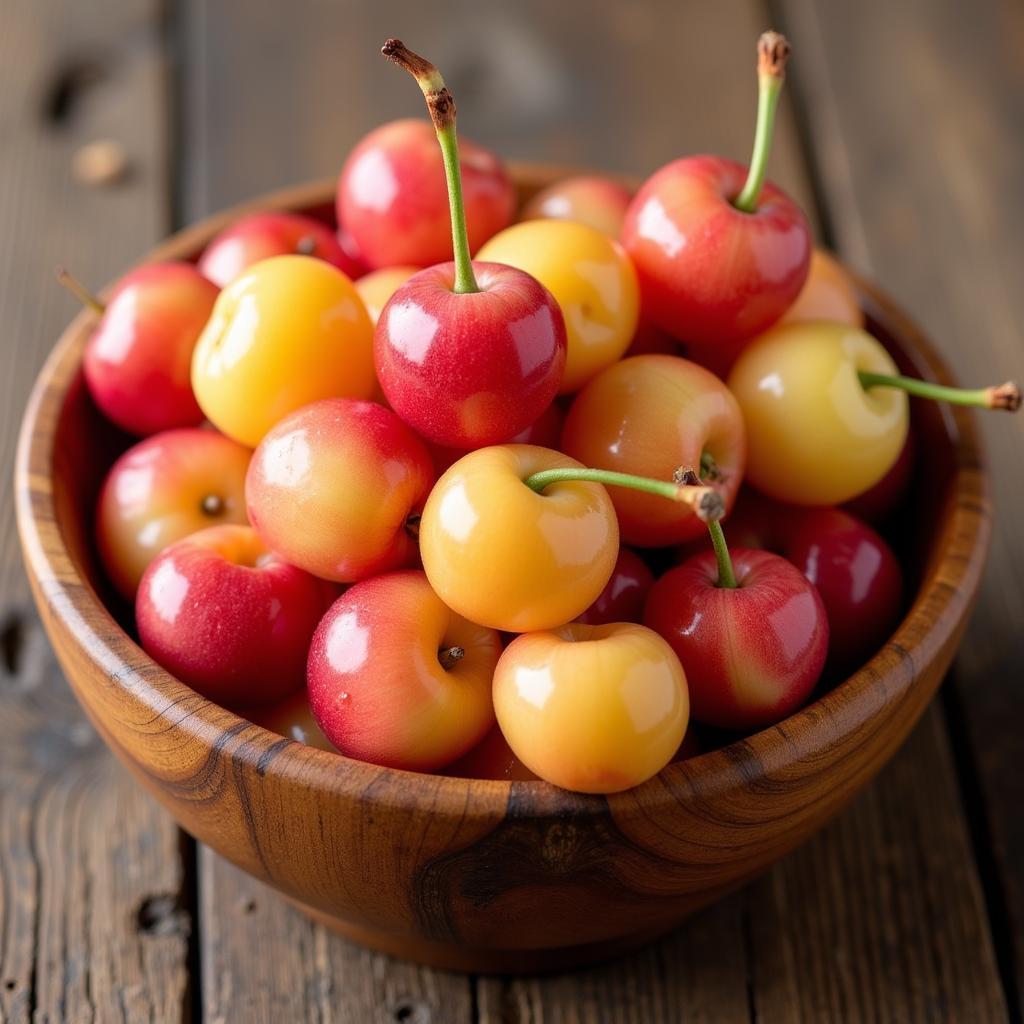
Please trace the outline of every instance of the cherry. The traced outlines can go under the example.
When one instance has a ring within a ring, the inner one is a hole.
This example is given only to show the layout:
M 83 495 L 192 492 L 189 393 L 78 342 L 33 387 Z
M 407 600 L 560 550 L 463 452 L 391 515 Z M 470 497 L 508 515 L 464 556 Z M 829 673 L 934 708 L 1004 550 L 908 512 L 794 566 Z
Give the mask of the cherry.
M 656 172 L 642 186 L 628 209 L 621 239 L 635 264 L 639 278 L 645 315 L 682 342 L 710 345 L 734 343 L 764 330 L 784 313 L 800 292 L 808 273 L 812 242 L 806 218 L 795 202 L 774 185 L 765 183 L 766 166 L 789 46 L 781 35 L 768 31 L 758 41 L 759 102 L 756 137 L 749 170 L 732 161 L 712 156 L 695 156 L 674 161 Z
M 339 177 L 336 214 L 362 260 L 373 270 L 400 264 L 427 266 L 452 259 L 453 252 L 440 156 L 431 126 L 422 120 L 408 119 L 386 124 L 369 133 L 352 151 Z M 460 166 L 466 205 L 470 215 L 468 243 L 474 253 L 488 238 L 512 222 L 516 203 L 515 189 L 500 160 L 490 150 L 463 139 Z
M 621 183 L 611 178 L 598 175 L 583 175 L 561 180 L 541 190 L 524 205 L 519 220 L 544 219 L 570 220 L 589 226 L 615 239 L 619 238 L 626 211 L 632 198 L 630 191 Z
M 381 52 L 415 77 L 426 98 L 442 153 L 448 183 L 455 262 L 424 269 L 398 289 L 383 310 L 375 330 L 374 353 L 378 379 L 389 405 L 425 438 L 447 447 L 469 449 L 509 439 L 537 419 L 557 394 L 566 361 L 566 336 L 563 316 L 551 294 L 530 275 L 503 265 L 471 262 L 457 147 L 454 103 L 437 68 L 395 40 L 388 40 Z
M 58 280 L 101 319 L 88 341 L 83 362 L 84 379 L 95 402 L 106 417 L 128 432 L 142 437 L 172 428 L 197 426 L 204 417 L 191 387 L 190 372 L 193 351 L 218 298 L 218 288 L 189 264 L 181 262 L 146 264 L 124 275 L 116 285 L 106 307 L 65 270 L 58 270 Z
M 641 622 L 646 598 L 654 582 L 654 575 L 643 559 L 627 547 L 621 547 L 611 577 L 602 592 L 590 607 L 576 618 L 577 622 L 594 625 L 618 622 Z
M 694 720 L 708 725 L 737 730 L 761 727 L 779 721 L 802 705 L 813 689 L 821 673 L 827 653 L 828 621 L 821 597 L 807 578 L 794 565 L 769 552 L 746 549 L 728 550 L 720 523 L 708 523 L 714 550 L 696 556 L 662 576 L 650 591 L 643 622 L 665 638 L 679 657 L 687 676 Z M 691 470 L 686 479 L 698 479 Z
M 351 278 L 358 277 L 363 270 L 358 262 L 347 253 L 332 230 L 323 223 L 305 215 L 282 211 L 269 211 L 256 213 L 240 218 L 215 236 L 207 246 L 198 262 L 198 271 L 220 287 L 225 287 L 253 264 L 273 256 L 291 254 L 315 256 L 335 266 Z

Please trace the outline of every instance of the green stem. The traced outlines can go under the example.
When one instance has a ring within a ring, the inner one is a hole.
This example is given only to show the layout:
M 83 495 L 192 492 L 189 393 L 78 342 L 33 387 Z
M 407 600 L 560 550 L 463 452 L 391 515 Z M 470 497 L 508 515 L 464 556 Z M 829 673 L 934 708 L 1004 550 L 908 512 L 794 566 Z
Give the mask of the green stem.
M 474 293 L 480 290 L 473 270 L 466 224 L 456 126 L 456 105 L 438 69 L 430 62 L 407 48 L 399 39 L 389 39 L 382 48 L 382 54 L 412 75 L 424 94 L 441 149 L 445 171 L 449 202 L 455 267 L 454 291 L 459 294 Z
M 746 181 L 740 193 L 733 202 L 734 208 L 749 213 L 755 213 L 766 176 L 768 160 L 771 148 L 778 102 L 784 80 L 784 70 L 790 47 L 783 36 L 773 32 L 766 32 L 760 38 L 758 44 L 758 107 L 754 145 Z
M 75 277 L 62 267 L 57 267 L 56 274 L 58 282 L 80 301 L 83 305 L 97 315 L 102 316 L 105 311 L 105 305 L 101 302 Z
M 720 495 L 712 488 L 697 484 L 669 482 L 614 471 L 581 467 L 567 467 L 539 471 L 526 478 L 523 483 L 539 494 L 555 483 L 581 481 L 598 483 L 608 486 L 621 486 L 651 494 L 689 505 L 700 520 L 707 522 L 719 518 L 724 514 L 724 505 Z
M 1014 411 L 1021 406 L 1021 391 L 1012 381 L 999 386 L 977 389 L 967 389 L 945 386 L 914 378 L 876 373 L 868 371 L 858 371 L 858 377 L 862 386 L 866 389 L 877 387 L 894 387 L 919 397 L 966 406 Z
M 708 522 L 708 527 L 717 562 L 718 572 L 717 587 L 736 589 L 738 585 L 735 576 L 731 558 L 722 528 L 720 523 L 716 521 Z

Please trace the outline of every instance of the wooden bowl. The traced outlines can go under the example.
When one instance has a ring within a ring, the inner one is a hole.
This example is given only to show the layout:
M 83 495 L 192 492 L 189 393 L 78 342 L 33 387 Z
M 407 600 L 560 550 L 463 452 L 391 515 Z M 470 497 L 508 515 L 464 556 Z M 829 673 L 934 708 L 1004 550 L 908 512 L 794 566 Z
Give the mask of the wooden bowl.
M 119 623 L 95 565 L 91 539 L 94 501 L 103 472 L 130 440 L 102 422 L 83 387 L 80 360 L 94 320 L 84 312 L 67 328 L 38 379 L 25 415 L 15 471 L 18 522 L 28 573 L 42 618 L 72 689 L 108 745 L 188 832 L 340 932 L 371 947 L 438 966 L 487 971 L 548 970 L 592 961 L 643 943 L 750 879 L 815 832 L 869 780 L 899 747 L 935 692 L 956 650 L 979 583 L 991 531 L 988 489 L 971 414 L 918 402 L 915 417 L 919 454 L 913 524 L 901 553 L 911 571 L 913 599 L 894 637 L 861 670 L 779 725 L 678 764 L 634 790 L 605 798 L 568 793 L 541 782 L 482 781 L 406 773 L 357 762 L 284 739 L 204 699 L 152 662 Z M 860 290 L 871 328 L 908 372 L 947 383 L 951 375 L 919 330 L 881 292 L 863 283 Z M 330 211 L 333 181 L 280 192 L 187 229 L 157 248 L 150 259 L 192 258 L 223 225 L 254 208 Z M 515 169 L 522 199 L 561 175 L 557 170 L 526 166 Z

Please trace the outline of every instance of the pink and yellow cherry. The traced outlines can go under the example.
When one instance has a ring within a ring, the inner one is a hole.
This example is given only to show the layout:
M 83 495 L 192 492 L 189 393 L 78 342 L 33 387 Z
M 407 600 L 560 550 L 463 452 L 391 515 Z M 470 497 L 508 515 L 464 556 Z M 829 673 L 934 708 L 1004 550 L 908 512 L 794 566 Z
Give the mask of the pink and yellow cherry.
M 409 265 L 389 267 L 370 272 L 356 280 L 355 286 L 375 327 L 384 307 L 396 291 L 422 268 Z
M 490 683 L 502 648 L 498 633 L 457 616 L 438 598 L 421 572 L 411 571 L 378 576 L 355 585 L 333 604 L 318 628 L 309 651 L 307 681 L 310 705 L 327 738 L 345 755 L 388 767 L 430 772 L 447 766 L 480 742 L 495 723 Z
M 415 519 L 435 477 L 430 457 L 421 440 L 390 410 L 374 402 L 327 398 L 304 407 L 284 418 L 266 435 L 252 456 L 245 487 L 249 518 L 269 548 L 293 564 L 326 580 L 353 582 L 378 573 L 409 565 L 417 555 Z
M 835 257 L 821 249 L 815 248 L 812 253 L 809 272 L 803 287 L 793 303 L 777 323 L 787 323 L 823 320 L 844 323 L 857 327 L 864 327 L 864 315 L 860 306 L 856 289 L 847 272 Z
M 667 480 L 680 465 L 702 464 L 705 482 L 720 493 L 727 509 L 732 506 L 744 472 L 746 445 L 744 424 L 736 401 L 720 379 L 696 364 L 676 356 L 650 355 L 633 357 L 612 365 L 592 380 L 574 400 L 567 417 L 562 440 L 563 451 L 586 465 Z M 624 542 L 642 547 L 662 546 L 702 536 L 705 528 L 686 505 L 673 505 L 640 492 L 616 490 L 612 495 Z
M 524 765 L 512 750 L 499 727 L 495 725 L 480 743 L 462 757 L 448 766 L 443 774 L 461 778 L 506 781 L 536 781 L 539 777 Z
M 220 431 L 253 448 L 276 422 L 302 406 L 327 397 L 369 398 L 376 388 L 372 356 L 373 326 L 352 281 L 334 266 L 313 257 L 298 255 L 275 256 L 252 266 L 221 292 L 209 321 L 196 346 L 192 362 L 192 385 L 203 412 Z
M 251 451 L 212 430 L 189 428 L 163 432 L 141 441 L 120 456 L 106 476 L 96 507 L 96 538 L 101 561 L 108 578 L 124 597 L 133 599 L 144 570 L 162 549 L 186 536 L 217 524 L 247 524 L 244 487 Z
M 142 646 L 151 657 L 173 675 L 213 701 L 237 708 L 275 703 L 303 686 L 307 650 L 314 632 L 328 605 L 323 582 L 271 554 L 253 529 L 246 525 L 211 526 L 168 547 L 150 564 L 140 584 L 136 600 L 136 619 Z
M 355 278 L 363 271 L 360 265 L 341 245 L 335 232 L 325 224 L 309 216 L 285 211 L 267 211 L 242 217 L 217 234 L 202 253 L 197 265 L 200 272 L 220 287 L 225 287 L 251 266 L 273 256 L 295 254 L 317 257 L 333 265 L 350 277 Z
M 697 156 L 677 160 L 660 169 L 643 184 L 628 210 L 621 238 L 638 271 L 645 315 L 682 342 L 710 345 L 732 344 L 760 332 L 777 320 L 796 299 L 808 275 L 812 242 L 806 218 L 795 202 L 777 187 L 764 181 L 776 109 L 789 48 L 782 35 L 766 32 L 759 41 L 759 102 L 756 135 L 749 169 L 721 157 Z
M 747 426 L 748 448 L 747 479 L 762 492 L 780 500 L 803 505 L 833 505 L 850 500 L 875 485 L 895 463 L 905 443 L 908 427 L 907 393 L 962 404 L 1012 410 L 1020 405 L 1020 390 L 1012 384 L 970 391 L 950 388 L 899 376 L 895 363 L 879 342 L 862 330 L 847 325 L 820 321 L 781 325 L 766 332 L 743 351 L 729 375 L 728 384 L 741 409 Z
M 400 264 L 427 266 L 453 259 L 453 253 L 444 170 L 432 127 L 425 121 L 410 119 L 392 122 L 375 129 L 357 144 L 343 167 L 339 181 L 336 201 L 338 221 L 351 236 L 362 259 L 372 270 Z M 514 186 L 495 153 L 464 138 L 461 145 L 460 169 L 468 218 L 468 244 L 474 253 L 487 239 L 513 221 L 516 201 Z
M 589 226 L 614 239 L 619 239 L 626 212 L 632 198 L 630 190 L 613 178 L 597 175 L 584 175 L 564 179 L 541 190 L 526 203 L 521 211 L 520 220 L 545 219 L 569 220 Z
M 124 430 L 141 437 L 168 429 L 198 425 L 204 417 L 191 388 L 190 369 L 193 351 L 217 299 L 219 289 L 188 263 L 170 262 L 143 265 L 122 277 L 105 307 L 65 270 L 58 270 L 58 279 L 101 319 L 88 341 L 83 360 L 83 371 L 91 396 L 105 416 Z
M 667 355 L 684 355 L 685 351 L 672 337 L 646 320 L 641 316 L 632 340 L 624 356 L 626 358 L 638 355 L 648 355 L 652 354 Z
M 657 774 L 673 758 L 683 739 L 689 718 L 687 678 L 669 644 L 650 629 L 629 622 L 594 626 L 572 623 L 547 631 L 525 634 L 512 641 L 499 659 L 494 675 L 494 707 L 502 732 L 516 756 L 538 777 L 568 790 L 590 793 L 613 793 L 632 788 Z
M 454 103 L 437 69 L 396 40 L 388 40 L 381 52 L 415 77 L 426 98 L 441 149 L 448 186 L 455 262 L 424 269 L 396 291 L 379 318 L 374 341 L 374 356 L 378 379 L 388 404 L 425 439 L 450 448 L 470 449 L 507 440 L 536 420 L 557 394 L 565 364 L 566 340 L 564 319 L 553 297 L 533 277 L 511 267 L 471 261 L 459 165 Z
M 263 708 L 243 709 L 245 716 L 255 723 L 279 735 L 305 745 L 331 752 L 336 752 L 334 745 L 330 743 L 317 722 L 309 705 L 307 691 L 303 688 L 278 703 Z
M 734 549 L 730 556 L 720 524 L 710 523 L 714 551 L 698 555 L 662 576 L 650 591 L 643 621 L 670 644 L 686 671 L 694 720 L 731 731 L 764 727 L 785 718 L 805 702 L 819 678 L 828 650 L 828 622 L 822 601 L 814 587 L 798 569 L 780 557 L 765 551 Z
M 575 621 L 590 625 L 598 625 L 619 622 L 641 622 L 646 598 L 654 582 L 654 575 L 643 559 L 627 547 L 621 547 L 611 577 L 602 592 L 591 606 L 578 617 Z
M 523 444 L 478 449 L 459 460 L 438 480 L 423 509 L 419 534 L 422 564 L 435 591 L 448 606 L 472 621 L 511 633 L 556 627 L 582 614 L 598 598 L 612 574 L 618 554 L 618 529 L 612 502 L 603 484 L 643 488 L 664 498 L 688 503 L 706 517 L 721 509 L 721 501 L 711 488 L 684 486 L 588 468 L 558 452 Z
M 577 391 L 598 372 L 621 358 L 633 339 L 639 316 L 639 296 L 636 272 L 620 244 L 594 228 L 570 221 L 532 220 L 509 227 L 483 245 L 477 259 L 513 266 L 533 276 L 552 294 L 564 316 L 567 339 L 566 364 L 559 391 L 562 395 Z

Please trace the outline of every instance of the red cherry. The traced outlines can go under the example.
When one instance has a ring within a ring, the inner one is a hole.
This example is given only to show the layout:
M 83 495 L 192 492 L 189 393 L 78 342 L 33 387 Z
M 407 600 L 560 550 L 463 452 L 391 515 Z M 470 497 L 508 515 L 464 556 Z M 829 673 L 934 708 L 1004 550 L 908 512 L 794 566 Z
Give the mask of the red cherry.
M 218 289 L 190 264 L 179 262 L 145 264 L 122 277 L 105 308 L 65 271 L 58 271 L 58 278 L 86 305 L 102 316 L 85 349 L 83 368 L 87 386 L 98 407 L 111 421 L 132 434 L 146 436 L 171 428 L 197 426 L 204 418 L 191 388 L 191 354 L 217 300 Z
M 302 687 L 305 676 L 306 655 L 317 624 L 328 607 L 330 593 L 322 581 L 290 565 L 268 551 L 250 526 L 222 525 L 201 530 L 166 548 L 149 566 L 140 584 L 136 600 L 136 618 L 143 648 L 164 668 L 210 699 L 233 706 L 248 707 L 273 703 Z
M 825 662 L 829 628 L 820 596 L 802 573 L 784 559 L 767 552 L 736 548 L 731 554 L 736 587 L 719 586 L 719 572 L 713 551 L 698 555 L 662 576 L 654 585 L 647 601 L 644 622 L 668 641 L 683 664 L 690 692 L 692 718 L 704 724 L 735 730 L 757 728 L 777 722 L 799 708 L 813 690 Z
M 621 547 L 612 574 L 604 589 L 592 605 L 577 618 L 577 622 L 593 625 L 627 622 L 642 623 L 644 604 L 654 581 L 654 575 L 643 559 L 629 548 Z
M 565 363 L 566 337 L 562 314 L 549 292 L 528 274 L 500 264 L 473 263 L 478 291 L 460 294 L 455 288 L 455 264 L 447 263 L 419 272 L 397 291 L 382 312 L 374 337 L 374 358 L 379 382 L 387 401 L 399 416 L 426 438 L 446 447 L 468 449 L 503 442 L 534 422 L 552 402 L 558 389 Z
M 644 183 L 627 211 L 622 240 L 637 268 L 645 316 L 682 342 L 719 345 L 735 342 L 760 332 L 781 316 L 798 296 L 809 271 L 812 245 L 807 220 L 795 202 L 774 185 L 764 183 L 764 173 L 788 45 L 777 33 L 765 33 L 759 42 L 760 104 L 757 133 L 750 169 L 718 156 L 697 156 L 677 160 L 660 169 Z
M 220 232 L 207 246 L 198 262 L 198 271 L 220 287 L 226 286 L 250 266 L 264 259 L 283 254 L 299 254 L 315 256 L 332 264 L 353 279 L 364 271 L 358 261 L 345 251 L 335 232 L 321 222 L 304 215 L 287 212 L 262 212 L 243 217 Z
M 452 259 L 453 253 L 444 170 L 432 127 L 425 121 L 409 119 L 386 124 L 369 133 L 353 150 L 340 173 L 337 196 L 337 216 L 364 262 L 372 269 L 399 264 L 426 266 Z M 490 237 L 511 223 L 515 212 L 515 190 L 498 156 L 465 138 L 461 142 L 461 173 L 468 220 L 470 249 L 473 253 Z
M 381 52 L 415 77 L 428 102 L 447 177 L 454 261 L 423 270 L 399 288 L 382 311 L 375 333 L 374 356 L 380 386 L 389 405 L 424 437 L 441 446 L 468 449 L 499 443 L 531 425 L 555 398 L 566 363 L 566 330 L 561 312 L 552 295 L 529 274 L 500 264 L 471 262 L 456 136 L 454 103 L 437 68 L 395 40 L 388 40 Z M 411 257 L 406 262 L 425 262 Z
M 915 445 L 912 427 L 908 432 L 904 444 L 896 461 L 882 478 L 875 485 L 842 506 L 849 512 L 870 523 L 880 523 L 887 519 L 901 503 L 907 494 L 913 473 L 915 457 Z

